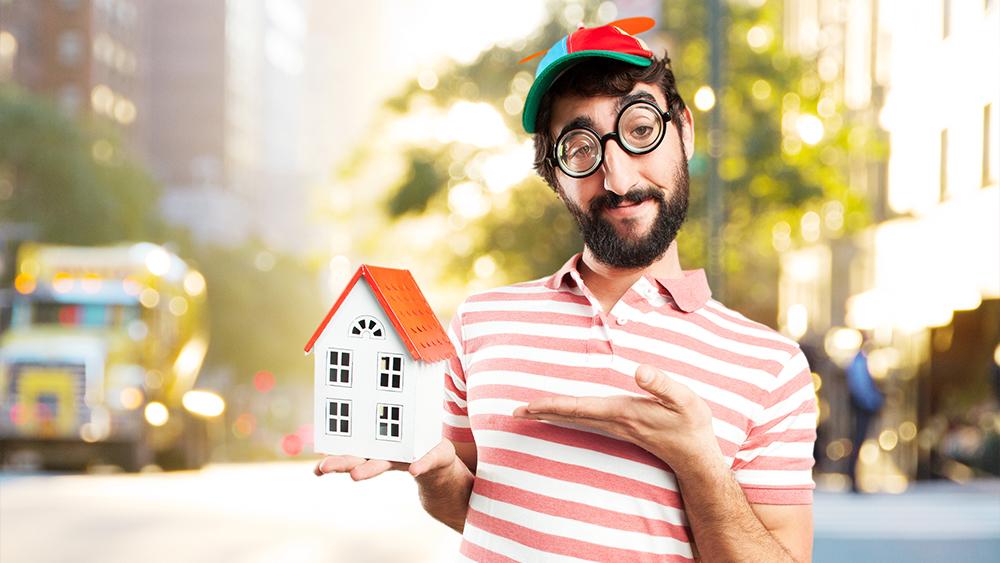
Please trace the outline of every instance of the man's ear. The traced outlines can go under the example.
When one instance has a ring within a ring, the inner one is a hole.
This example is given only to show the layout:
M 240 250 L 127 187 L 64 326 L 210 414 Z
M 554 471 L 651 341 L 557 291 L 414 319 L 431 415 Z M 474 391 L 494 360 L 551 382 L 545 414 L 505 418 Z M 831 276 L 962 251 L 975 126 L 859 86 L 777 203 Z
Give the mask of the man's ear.
M 689 107 L 685 106 L 682 116 L 683 122 L 683 126 L 681 132 L 681 139 L 687 160 L 690 161 L 694 155 L 695 143 L 695 137 L 693 117 Z

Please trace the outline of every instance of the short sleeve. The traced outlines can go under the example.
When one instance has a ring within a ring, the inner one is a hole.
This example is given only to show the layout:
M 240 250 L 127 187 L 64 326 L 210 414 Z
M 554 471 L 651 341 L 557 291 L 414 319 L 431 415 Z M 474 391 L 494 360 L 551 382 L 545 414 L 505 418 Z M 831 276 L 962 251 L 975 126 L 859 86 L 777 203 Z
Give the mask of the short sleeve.
M 812 477 L 813 451 L 816 438 L 817 406 L 811 371 L 803 353 L 797 349 L 777 376 L 774 386 L 766 396 L 761 410 L 756 416 L 747 438 L 736 454 L 733 465 L 735 476 L 750 503 L 773 504 L 811 504 L 815 484 Z
M 449 326 L 448 335 L 456 352 L 455 356 L 447 361 L 444 378 L 444 410 L 442 436 L 454 442 L 474 442 L 471 432 L 467 407 L 467 400 L 464 365 L 464 343 L 462 339 L 461 310 L 454 316 Z

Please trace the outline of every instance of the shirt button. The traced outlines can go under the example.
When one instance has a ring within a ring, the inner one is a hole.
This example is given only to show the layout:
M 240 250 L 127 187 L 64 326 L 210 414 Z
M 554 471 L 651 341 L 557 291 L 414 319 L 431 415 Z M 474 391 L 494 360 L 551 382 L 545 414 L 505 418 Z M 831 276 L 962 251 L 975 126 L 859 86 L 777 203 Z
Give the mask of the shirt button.
M 629 320 L 623 317 L 618 317 L 616 321 L 617 324 L 621 326 L 621 325 L 625 325 L 628 321 Z

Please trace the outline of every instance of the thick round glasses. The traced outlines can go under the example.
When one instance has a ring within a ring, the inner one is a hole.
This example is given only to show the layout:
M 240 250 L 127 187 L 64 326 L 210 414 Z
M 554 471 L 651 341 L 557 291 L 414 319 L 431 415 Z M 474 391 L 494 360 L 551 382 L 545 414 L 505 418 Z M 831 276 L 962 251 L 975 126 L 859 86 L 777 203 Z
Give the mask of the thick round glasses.
M 567 175 L 574 178 L 583 178 L 591 175 L 600 167 L 604 158 L 604 146 L 608 139 L 614 139 L 624 151 L 634 155 L 646 154 L 656 149 L 665 136 L 666 124 L 672 118 L 669 111 L 661 112 L 656 105 L 648 101 L 638 100 L 627 105 L 619 113 L 614 131 L 601 136 L 588 127 L 574 128 L 562 134 L 555 144 L 553 157 L 561 170 Z

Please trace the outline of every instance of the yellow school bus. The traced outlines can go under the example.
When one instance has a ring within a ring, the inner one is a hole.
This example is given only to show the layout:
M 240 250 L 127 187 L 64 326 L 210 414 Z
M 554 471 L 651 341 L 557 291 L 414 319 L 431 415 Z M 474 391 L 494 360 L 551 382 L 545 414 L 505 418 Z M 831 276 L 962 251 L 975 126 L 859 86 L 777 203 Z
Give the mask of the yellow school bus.
M 24 243 L 18 251 L 10 327 L 0 338 L 0 454 L 5 462 L 27 455 L 48 467 L 80 468 L 93 463 L 115 464 L 132 471 L 154 462 L 169 468 L 198 467 L 205 461 L 208 445 L 204 418 L 220 414 L 224 404 L 217 395 L 194 389 L 208 343 L 202 315 L 206 292 L 205 277 L 163 246 L 142 242 L 103 247 L 77 247 Z

